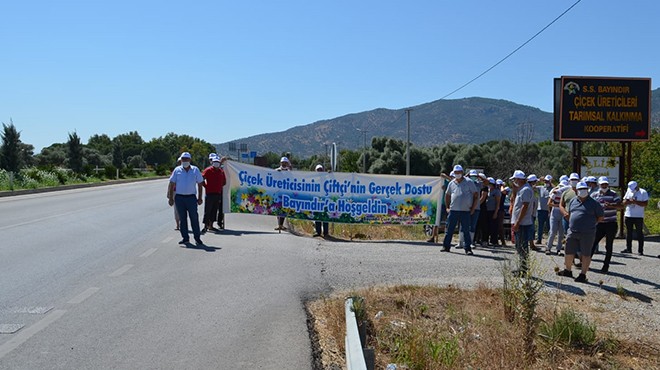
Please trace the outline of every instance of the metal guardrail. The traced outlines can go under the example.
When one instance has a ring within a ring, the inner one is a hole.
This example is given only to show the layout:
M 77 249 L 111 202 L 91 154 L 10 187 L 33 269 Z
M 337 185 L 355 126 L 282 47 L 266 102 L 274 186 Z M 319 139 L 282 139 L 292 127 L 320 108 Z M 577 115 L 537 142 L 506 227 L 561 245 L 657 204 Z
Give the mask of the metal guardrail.
M 352 310 L 353 302 L 352 298 L 347 298 L 345 302 L 346 334 L 345 341 L 347 370 L 366 370 L 367 368 L 360 338 L 355 314 Z

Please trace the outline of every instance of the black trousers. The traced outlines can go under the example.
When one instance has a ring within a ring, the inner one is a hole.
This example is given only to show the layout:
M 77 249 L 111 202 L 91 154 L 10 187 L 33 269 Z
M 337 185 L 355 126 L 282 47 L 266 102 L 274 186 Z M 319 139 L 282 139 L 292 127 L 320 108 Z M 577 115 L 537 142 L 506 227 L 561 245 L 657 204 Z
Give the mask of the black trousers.
M 220 203 L 221 195 L 220 193 L 207 193 L 205 197 L 204 217 L 203 220 L 204 224 L 211 224 L 216 221 L 216 217 Z
M 499 228 L 499 217 L 493 218 L 496 212 L 492 211 L 485 211 L 486 215 L 488 224 L 489 242 L 494 245 L 498 244 Z
M 617 222 L 608 222 L 604 223 L 598 223 L 596 230 L 595 238 L 594 243 L 592 249 L 591 256 L 593 256 L 596 250 L 597 246 L 604 236 L 606 239 L 605 245 L 606 249 L 606 255 L 603 263 L 603 267 L 609 267 L 612 255 L 613 249 L 613 244 L 617 231 L 618 227 Z
M 628 217 L 624 217 L 627 234 L 626 235 L 626 247 L 628 250 L 632 250 L 633 231 L 633 227 L 635 228 L 637 233 L 638 249 L 638 253 L 643 253 L 644 242 L 643 225 L 644 218 Z
M 321 235 L 328 236 L 328 229 L 329 225 L 328 222 L 315 221 L 315 226 L 316 234 Z

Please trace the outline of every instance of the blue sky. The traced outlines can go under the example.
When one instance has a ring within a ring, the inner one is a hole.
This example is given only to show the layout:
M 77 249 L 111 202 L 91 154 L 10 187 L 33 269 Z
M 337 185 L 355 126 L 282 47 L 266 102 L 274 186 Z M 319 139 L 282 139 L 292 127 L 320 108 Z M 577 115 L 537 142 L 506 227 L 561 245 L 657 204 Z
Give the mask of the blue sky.
M 66 142 L 67 133 L 75 131 L 85 140 L 95 133 L 117 134 L 137 130 L 146 141 L 170 132 L 196 136 L 217 143 L 377 108 L 397 109 L 437 100 L 485 70 L 528 39 L 573 4 L 576 0 L 514 1 L 382 1 L 198 1 L 84 0 L 38 1 L 3 1 L 0 5 L 0 121 L 8 124 L 10 117 L 21 132 L 21 139 L 39 149 L 55 142 Z M 449 99 L 476 96 L 509 100 L 552 112 L 552 78 L 564 75 L 650 77 L 655 90 L 660 70 L 657 21 L 660 14 L 660 1 L 582 0 L 576 7 L 512 57 Z

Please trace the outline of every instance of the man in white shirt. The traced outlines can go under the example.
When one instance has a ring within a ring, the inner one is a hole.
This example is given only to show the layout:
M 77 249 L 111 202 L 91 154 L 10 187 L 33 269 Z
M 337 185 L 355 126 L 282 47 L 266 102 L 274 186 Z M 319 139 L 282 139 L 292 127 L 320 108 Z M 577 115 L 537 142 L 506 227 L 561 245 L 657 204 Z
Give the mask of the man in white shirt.
M 639 188 L 636 181 L 630 181 L 628 184 L 628 189 L 625 194 L 623 200 L 622 205 L 625 206 L 624 219 L 627 233 L 626 236 L 626 249 L 622 250 L 621 253 L 632 253 L 633 226 L 637 231 L 638 250 L 639 255 L 643 255 L 644 239 L 643 229 L 644 219 L 644 212 L 645 208 L 648 204 L 649 197 L 647 192 L 643 189 Z
M 198 213 L 198 205 L 203 204 L 203 187 L 204 179 L 198 167 L 191 165 L 191 155 L 187 152 L 183 152 L 180 157 L 181 165 L 176 167 L 171 175 L 168 190 L 168 202 L 170 206 L 176 206 L 180 219 L 180 231 L 182 239 L 178 244 L 185 244 L 189 243 L 188 225 L 188 216 L 190 217 L 191 225 L 193 231 L 194 239 L 197 245 L 203 245 L 200 236 L 200 229 Z

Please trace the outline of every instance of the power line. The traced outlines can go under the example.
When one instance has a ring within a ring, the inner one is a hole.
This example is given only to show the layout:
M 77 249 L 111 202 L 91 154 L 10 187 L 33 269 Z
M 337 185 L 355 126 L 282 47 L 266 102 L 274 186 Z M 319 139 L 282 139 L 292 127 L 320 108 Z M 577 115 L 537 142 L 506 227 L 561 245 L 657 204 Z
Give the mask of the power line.
M 507 59 L 534 39 L 548 28 L 557 21 L 579 3 L 582 1 L 578 0 L 577 1 L 543 28 L 530 38 L 506 56 L 477 76 L 463 85 L 439 99 L 444 99 L 450 96 L 464 88 L 472 83 L 496 67 Z

